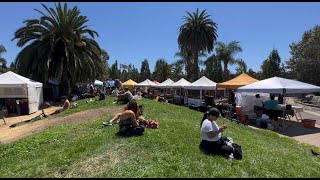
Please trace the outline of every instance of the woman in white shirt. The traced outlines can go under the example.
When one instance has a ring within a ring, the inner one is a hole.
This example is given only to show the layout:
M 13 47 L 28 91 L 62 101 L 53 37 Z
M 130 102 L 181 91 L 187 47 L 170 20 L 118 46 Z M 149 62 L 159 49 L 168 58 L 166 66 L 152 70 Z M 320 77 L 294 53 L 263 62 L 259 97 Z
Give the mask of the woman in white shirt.
M 233 148 L 225 144 L 223 138 L 221 138 L 221 133 L 224 132 L 227 127 L 228 126 L 224 125 L 219 128 L 216 122 L 215 121 L 219 118 L 220 114 L 219 110 L 215 108 L 211 108 L 208 112 L 204 114 L 203 120 L 201 124 L 201 136 L 202 140 L 200 144 L 200 148 L 201 148 L 209 153 L 217 154 L 222 155 L 228 158 L 230 154 L 233 153 Z

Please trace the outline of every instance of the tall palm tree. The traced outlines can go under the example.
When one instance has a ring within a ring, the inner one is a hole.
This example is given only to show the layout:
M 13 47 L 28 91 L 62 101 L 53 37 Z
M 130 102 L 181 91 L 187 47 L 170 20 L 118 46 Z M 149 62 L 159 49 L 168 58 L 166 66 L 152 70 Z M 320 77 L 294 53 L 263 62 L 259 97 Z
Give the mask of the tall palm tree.
M 172 73 L 172 69 L 170 63 L 169 65 L 165 59 L 159 59 L 158 61 L 157 59 L 154 70 L 153 77 L 155 79 L 159 82 L 162 82 L 166 80 L 171 77 Z
M 199 53 L 203 53 L 206 52 L 210 53 L 213 49 L 214 43 L 218 37 L 216 33 L 217 29 L 217 25 L 209 17 L 211 16 L 206 13 L 206 10 L 204 10 L 199 14 L 198 8 L 197 11 L 192 13 L 187 12 L 188 15 L 183 17 L 184 23 L 180 28 L 179 32 L 178 41 L 179 47 L 182 52 L 187 52 L 192 51 L 194 60 L 193 67 L 193 80 L 197 79 L 199 75 Z
M 68 95 L 70 91 L 70 82 L 80 81 L 89 79 L 93 79 L 97 76 L 102 73 L 103 69 L 100 56 L 101 56 L 101 50 L 98 44 L 93 38 L 98 35 L 98 33 L 88 28 L 86 24 L 88 21 L 88 17 L 80 15 L 80 11 L 77 6 L 69 9 L 66 2 L 62 8 L 60 1 L 58 4 L 55 4 L 55 9 L 49 8 L 43 4 L 41 5 L 45 8 L 47 15 L 41 11 L 36 9 L 42 16 L 38 19 L 29 19 L 24 21 L 25 25 L 16 31 L 12 40 L 17 39 L 17 47 L 24 47 L 17 56 L 16 60 L 16 64 L 21 74 L 28 76 L 34 79 L 45 83 L 49 78 L 60 79 L 60 91 L 61 95 Z
M 226 44 L 222 42 L 217 42 L 216 53 L 216 54 L 221 61 L 222 59 L 222 61 L 224 65 L 224 80 L 229 80 L 229 76 L 230 76 L 228 68 L 229 63 L 231 65 L 238 63 L 237 62 L 237 61 L 234 56 L 235 56 L 236 53 L 241 52 L 242 52 L 242 49 L 238 41 L 233 41 L 228 44 Z
M 237 73 L 239 74 L 243 73 L 247 73 L 247 65 L 243 59 L 239 59 L 235 61 L 237 62 L 235 63 L 239 66 L 236 68 Z

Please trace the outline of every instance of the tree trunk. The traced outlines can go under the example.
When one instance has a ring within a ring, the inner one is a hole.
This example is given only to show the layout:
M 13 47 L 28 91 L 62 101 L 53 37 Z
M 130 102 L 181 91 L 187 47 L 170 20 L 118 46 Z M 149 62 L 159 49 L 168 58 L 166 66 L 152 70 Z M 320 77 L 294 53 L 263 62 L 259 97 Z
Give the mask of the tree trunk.
M 198 79 L 199 77 L 199 68 L 198 64 L 199 66 L 198 60 L 199 56 L 198 58 L 199 53 L 198 50 L 195 50 L 194 53 L 194 64 L 193 68 L 194 66 L 193 75 L 194 75 L 193 78 L 194 81 Z
M 224 76 L 223 77 L 224 81 L 229 80 L 229 76 L 228 67 L 228 63 L 226 62 L 224 62 Z
M 62 73 L 60 85 L 60 97 L 63 96 L 67 96 L 67 97 L 69 96 L 70 88 L 70 82 L 68 76 L 68 67 L 65 59 L 64 61 Z
M 187 59 L 186 69 L 187 73 L 186 71 L 187 75 L 187 80 L 190 81 L 191 79 L 191 64 L 190 59 Z

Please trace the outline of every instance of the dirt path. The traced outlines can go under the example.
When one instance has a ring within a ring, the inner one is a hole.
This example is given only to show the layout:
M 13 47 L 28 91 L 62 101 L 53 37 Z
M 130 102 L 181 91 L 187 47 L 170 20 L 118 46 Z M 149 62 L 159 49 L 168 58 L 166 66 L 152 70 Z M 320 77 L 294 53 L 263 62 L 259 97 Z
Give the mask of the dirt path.
M 117 112 L 121 111 L 122 107 L 115 108 L 108 108 L 92 109 L 80 112 L 63 117 L 58 117 L 52 116 L 47 119 L 36 121 L 31 123 L 27 123 L 13 128 L 9 128 L 10 125 L 20 121 L 30 119 L 41 114 L 41 111 L 28 116 L 11 118 L 6 119 L 7 124 L 5 126 L 4 124 L 0 125 L 0 143 L 9 143 L 23 138 L 43 131 L 50 127 L 60 124 L 66 123 L 83 121 L 91 119 L 94 119 L 108 115 L 114 116 Z M 45 114 L 49 114 L 57 109 L 56 107 L 52 107 L 45 110 Z

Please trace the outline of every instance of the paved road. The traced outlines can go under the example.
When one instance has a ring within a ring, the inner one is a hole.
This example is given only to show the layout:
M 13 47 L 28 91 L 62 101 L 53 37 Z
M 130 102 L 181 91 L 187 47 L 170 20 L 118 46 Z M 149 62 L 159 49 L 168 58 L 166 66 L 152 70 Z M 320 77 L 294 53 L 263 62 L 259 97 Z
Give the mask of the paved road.
M 295 117 L 291 118 L 294 121 L 290 121 L 290 124 L 288 128 L 283 132 L 278 132 L 281 134 L 292 138 L 298 141 L 312 145 L 316 146 L 320 149 L 320 109 L 312 108 L 307 108 L 309 107 L 305 108 L 304 107 L 304 111 L 300 113 L 303 119 L 312 119 L 317 120 L 316 123 L 316 127 L 314 128 L 304 128 L 301 123 L 297 122 Z M 303 105 L 294 103 L 293 98 L 291 100 L 291 98 L 287 100 L 286 99 L 286 103 L 303 107 Z

